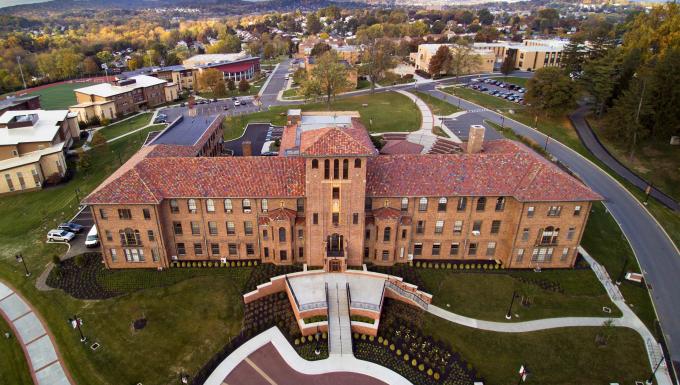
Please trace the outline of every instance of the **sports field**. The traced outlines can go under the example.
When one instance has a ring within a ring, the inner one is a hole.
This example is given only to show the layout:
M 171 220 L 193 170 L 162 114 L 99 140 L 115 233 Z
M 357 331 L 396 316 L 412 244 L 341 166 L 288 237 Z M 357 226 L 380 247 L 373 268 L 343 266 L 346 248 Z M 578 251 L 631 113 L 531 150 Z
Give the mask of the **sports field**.
M 69 106 L 76 104 L 75 95 L 73 91 L 75 89 L 85 87 L 97 83 L 81 82 L 75 83 L 62 83 L 47 87 L 34 91 L 28 93 L 28 95 L 40 95 L 40 99 L 42 108 L 47 110 L 62 109 L 68 109 Z M 18 92 L 20 95 L 22 92 Z

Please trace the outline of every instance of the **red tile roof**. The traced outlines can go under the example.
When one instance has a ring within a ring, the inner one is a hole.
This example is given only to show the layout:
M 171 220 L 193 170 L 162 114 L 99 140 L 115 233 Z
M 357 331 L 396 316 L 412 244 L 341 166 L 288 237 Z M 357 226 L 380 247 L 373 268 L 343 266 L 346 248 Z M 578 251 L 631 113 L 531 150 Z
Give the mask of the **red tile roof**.
M 377 209 L 372 210 L 374 217 L 379 219 L 386 220 L 395 220 L 401 217 L 402 214 L 401 211 L 394 208 L 388 207 L 382 207 Z
M 335 128 L 322 128 L 303 132 L 300 141 L 300 153 L 306 155 L 320 156 L 353 155 L 374 155 L 376 152 L 365 129 L 361 128 L 349 128 L 345 129 Z
M 152 149 L 147 156 L 147 158 L 154 157 L 193 157 L 197 155 L 198 151 L 197 147 L 191 146 L 176 145 L 162 144 L 148 146 L 152 148 Z
M 277 221 L 293 221 L 296 217 L 296 211 L 290 209 L 284 208 L 277 208 L 268 212 L 268 216 L 270 220 Z
M 396 154 L 419 154 L 423 151 L 424 146 L 404 140 L 387 140 L 384 146 L 381 148 L 380 153 L 389 155 Z

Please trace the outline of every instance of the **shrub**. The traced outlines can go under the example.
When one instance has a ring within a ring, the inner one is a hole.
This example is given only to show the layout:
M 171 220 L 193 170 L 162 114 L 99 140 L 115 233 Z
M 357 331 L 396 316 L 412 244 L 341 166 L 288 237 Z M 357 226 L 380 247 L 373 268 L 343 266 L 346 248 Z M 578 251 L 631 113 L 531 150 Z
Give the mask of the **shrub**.
M 322 332 L 322 339 L 325 339 L 323 340 L 327 339 L 328 336 L 326 332 Z
M 418 260 L 418 263 L 417 261 L 415 265 L 418 269 L 419 268 L 421 267 L 421 264 Z
M 364 341 L 366 340 L 366 335 L 364 334 L 361 335 L 361 340 L 365 340 Z
M 436 263 L 434 266 L 435 269 L 439 269 L 440 265 L 439 267 L 439 263 Z
M 300 341 L 297 337 L 294 341 L 294 343 L 296 346 L 300 344 Z
M 85 264 L 86 261 L 85 260 L 84 255 L 81 254 L 74 257 L 74 262 L 77 267 L 82 268 Z
M 453 266 L 453 269 L 458 269 L 458 265 L 457 264 L 453 264 L 452 268 Z
M 447 269 L 451 269 L 452 267 L 451 263 L 447 263 L 446 266 Z
M 213 263 L 212 262 L 208 262 L 208 267 L 213 267 Z
M 252 266 L 252 262 L 250 260 L 247 264 L 247 266 L 250 266 L 248 267 Z
M 399 348 L 398 350 L 397 348 L 396 353 L 398 356 L 401 356 L 402 352 Z
M 417 361 L 415 358 L 411 360 L 411 365 L 415 367 L 418 365 Z
M 389 342 L 386 338 L 383 342 L 384 347 L 385 346 L 388 346 Z
M 391 351 L 394 351 L 395 350 L 395 346 L 394 344 L 390 344 L 389 347 Z
M 381 336 L 378 337 L 378 342 L 381 343 L 383 342 L 383 337 Z
M 427 371 L 428 376 L 432 376 L 433 375 L 433 371 L 430 367 Z
M 420 371 L 424 371 L 425 365 L 424 367 L 424 363 L 423 365 L 422 363 L 418 365 L 419 372 Z
M 52 260 L 52 261 L 55 266 L 59 266 L 61 264 L 61 260 L 59 256 L 57 255 L 53 255 Z
M 313 341 L 313 335 L 309 335 L 308 337 L 307 335 L 307 339 L 309 342 Z
M 469 270 L 470 266 L 469 264 L 465 264 L 465 266 L 464 264 L 465 270 Z
M 373 337 L 375 336 L 370 335 L 369 337 L 369 341 L 372 342 L 373 342 L 375 338 Z
M 186 262 L 181 262 L 181 267 L 186 267 Z
M 353 332 L 353 338 L 355 339 L 359 339 L 359 334 L 355 332 L 354 334 Z
M 436 372 L 433 374 L 433 378 L 436 380 L 439 380 L 440 378 L 440 374 Z
M 257 266 L 258 265 L 258 261 L 253 261 L 253 266 Z
M 404 354 L 403 358 L 405 362 L 406 361 L 409 361 L 409 356 L 408 354 Z

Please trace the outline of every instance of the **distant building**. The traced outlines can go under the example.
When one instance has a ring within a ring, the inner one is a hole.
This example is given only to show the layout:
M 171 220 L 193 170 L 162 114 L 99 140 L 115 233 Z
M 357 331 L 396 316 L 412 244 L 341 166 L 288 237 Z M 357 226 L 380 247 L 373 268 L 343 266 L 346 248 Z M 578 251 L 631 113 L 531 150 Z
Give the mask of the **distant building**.
M 39 96 L 37 95 L 31 95 L 27 96 L 12 96 L 8 97 L 3 100 L 0 100 L 0 115 L 7 111 L 14 110 L 35 110 L 41 108 Z
M 252 79 L 260 70 L 260 58 L 247 55 L 245 52 L 230 54 L 210 54 L 196 55 L 183 61 L 183 65 L 187 70 L 191 69 L 195 78 L 203 71 L 207 69 L 216 69 L 222 72 L 225 80 L 231 79 L 237 82 L 243 79 L 248 80 Z
M 0 194 L 10 193 L 40 189 L 46 181 L 57 182 L 66 174 L 67 166 L 64 153 L 79 136 L 80 131 L 76 114 L 65 110 L 53 110 L 47 111 L 39 110 L 12 110 L 6 111 L 0 115 L 0 173 L 3 177 L 0 181 Z
M 416 70 L 420 70 L 429 73 L 429 67 L 430 61 L 437 51 L 442 46 L 446 46 L 453 51 L 457 49 L 458 45 L 454 44 L 420 44 L 418 47 L 418 51 L 410 54 L 410 60 L 415 64 Z M 496 59 L 494 55 L 488 51 L 481 50 L 474 48 L 474 54 L 478 55 L 480 60 L 478 64 L 473 67 L 464 69 L 462 74 L 479 73 L 487 73 L 493 71 L 494 65 Z
M 110 120 L 122 117 L 139 111 L 146 108 L 150 108 L 178 99 L 178 86 L 160 78 L 146 75 L 138 75 L 130 77 L 119 77 L 112 83 L 102 83 L 74 90 L 78 104 L 68 108 L 72 111 L 77 113 L 80 121 L 85 122 L 91 121 L 95 117 L 101 120 L 106 119 Z
M 514 68 L 518 70 L 533 71 L 545 67 L 555 67 L 560 66 L 563 48 L 568 44 L 568 40 L 530 39 L 519 43 L 506 41 L 489 43 L 474 43 L 474 47 L 479 50 L 493 52 L 496 62 L 501 63 L 508 57 L 512 58 L 514 64 Z

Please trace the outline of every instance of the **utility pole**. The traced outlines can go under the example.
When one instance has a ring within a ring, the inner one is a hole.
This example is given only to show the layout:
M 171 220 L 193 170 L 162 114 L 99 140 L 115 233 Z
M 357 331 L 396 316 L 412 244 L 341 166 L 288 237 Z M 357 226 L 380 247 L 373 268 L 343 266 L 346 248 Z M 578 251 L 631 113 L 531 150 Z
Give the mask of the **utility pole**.
M 19 68 L 22 80 L 24 90 L 28 88 L 27 87 L 25 80 L 21 63 L 21 58 L 18 54 L 16 57 L 16 58 Z

